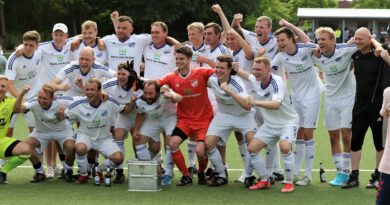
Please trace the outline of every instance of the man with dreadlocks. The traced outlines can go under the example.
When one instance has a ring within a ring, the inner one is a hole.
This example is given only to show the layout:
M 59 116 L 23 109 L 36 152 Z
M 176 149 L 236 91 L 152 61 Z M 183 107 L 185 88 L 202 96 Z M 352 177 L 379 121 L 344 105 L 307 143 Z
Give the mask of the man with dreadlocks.
M 142 81 L 138 79 L 137 74 L 134 70 L 134 66 L 133 61 L 127 61 L 119 64 L 117 68 L 117 77 L 112 78 L 104 82 L 102 86 L 104 92 L 105 92 L 116 100 L 122 105 L 133 103 L 137 98 L 137 94 L 142 85 Z M 129 130 L 132 135 L 132 130 L 134 127 L 136 113 L 137 112 L 133 111 L 126 114 L 120 113 L 117 115 L 113 116 L 113 120 L 112 129 L 114 126 L 114 138 L 122 153 L 125 154 L 124 140 L 127 138 Z M 117 175 L 113 183 L 123 183 L 125 178 L 123 172 L 123 163 L 117 167 L 116 171 Z M 103 164 L 103 167 L 105 164 L 106 160 Z

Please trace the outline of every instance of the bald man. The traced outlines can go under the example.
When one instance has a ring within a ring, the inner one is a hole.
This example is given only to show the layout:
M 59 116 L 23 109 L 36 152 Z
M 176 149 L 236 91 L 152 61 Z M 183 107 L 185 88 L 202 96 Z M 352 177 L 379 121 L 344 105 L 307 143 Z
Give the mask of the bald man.
M 106 67 L 95 62 L 94 52 L 93 48 L 89 47 L 85 47 L 81 48 L 78 61 L 74 61 L 69 64 L 62 69 L 53 80 L 50 85 L 56 90 L 66 91 L 65 94 L 71 96 L 84 96 L 84 86 L 89 78 L 97 78 L 101 80 L 104 78 L 113 78 L 116 72 Z M 66 81 L 64 80 L 68 80 L 67 83 L 62 83 Z
M 341 186 L 344 189 L 351 188 L 359 186 L 359 167 L 361 156 L 361 151 L 365 135 L 369 127 L 371 128 L 374 143 L 376 151 L 376 161 L 375 172 L 370 176 L 372 177 L 366 187 L 367 188 L 377 188 L 379 181 L 379 176 L 378 167 L 383 154 L 382 135 L 382 117 L 379 113 L 382 103 L 383 84 L 382 80 L 383 70 L 383 59 L 379 57 L 375 56 L 372 44 L 372 39 L 370 31 L 366 28 L 362 27 L 356 31 L 354 36 L 356 47 L 360 50 L 352 55 L 354 66 L 354 71 L 356 82 L 356 94 L 352 114 L 352 128 L 351 151 L 351 165 L 352 170 L 349 176 L 349 180 Z

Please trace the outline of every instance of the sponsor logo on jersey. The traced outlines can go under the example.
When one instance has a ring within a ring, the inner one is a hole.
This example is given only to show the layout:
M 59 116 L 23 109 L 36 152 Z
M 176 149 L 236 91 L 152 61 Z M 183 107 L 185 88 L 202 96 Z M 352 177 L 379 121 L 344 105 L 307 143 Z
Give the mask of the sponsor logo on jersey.
M 64 61 L 64 56 L 62 55 L 57 55 L 56 58 L 57 58 L 57 62 L 60 63 Z
M 297 64 L 295 65 L 294 65 L 297 70 L 299 71 L 304 69 L 303 65 L 301 64 Z
M 338 70 L 336 66 L 332 66 L 328 69 L 333 73 L 336 73 Z
M 191 80 L 191 86 L 193 87 L 197 87 L 199 84 L 199 82 L 195 79 L 196 80 Z
M 3 116 L 7 116 L 8 114 L 8 109 L 5 108 L 1 110 L 1 112 Z
M 129 47 L 135 47 L 135 42 L 131 42 L 130 44 L 129 42 Z
M 119 49 L 119 51 L 118 51 L 120 56 L 122 56 L 126 55 L 126 50 L 124 49 Z
M 190 89 L 183 89 L 183 93 L 187 95 L 190 95 L 192 92 L 192 90 Z
M 160 61 L 161 55 L 160 53 L 153 53 L 153 60 Z

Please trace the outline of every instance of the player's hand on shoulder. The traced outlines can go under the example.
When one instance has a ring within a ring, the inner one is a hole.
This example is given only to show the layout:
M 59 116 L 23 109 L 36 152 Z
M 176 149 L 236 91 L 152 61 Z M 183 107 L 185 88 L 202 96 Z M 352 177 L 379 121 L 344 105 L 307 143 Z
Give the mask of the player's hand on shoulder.
M 106 46 L 103 40 L 99 38 L 97 38 L 96 41 L 97 45 L 99 50 L 102 51 L 106 50 Z
M 23 55 L 23 45 L 22 44 L 18 46 L 15 50 L 15 55 L 18 57 Z
M 64 113 L 66 108 L 66 105 L 62 105 L 64 104 L 60 105 L 55 114 L 56 114 L 57 119 L 61 121 L 61 120 L 65 119 Z
M 164 95 L 164 93 L 169 91 L 169 89 L 170 89 L 168 85 L 164 84 L 166 85 L 161 86 L 160 91 L 160 93 L 163 93 Z

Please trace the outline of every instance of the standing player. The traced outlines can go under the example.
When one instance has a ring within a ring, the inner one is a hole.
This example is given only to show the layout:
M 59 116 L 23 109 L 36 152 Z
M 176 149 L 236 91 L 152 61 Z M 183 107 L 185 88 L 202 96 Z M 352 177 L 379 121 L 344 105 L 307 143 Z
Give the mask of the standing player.
M 110 78 L 114 76 L 115 72 L 106 67 L 101 65 L 95 64 L 94 51 L 91 47 L 83 47 L 80 52 L 79 59 L 77 62 L 73 62 L 62 69 L 52 81 L 50 85 L 56 90 L 67 91 L 66 94 L 70 96 L 82 96 L 84 92 L 84 86 L 89 78 L 104 78 L 102 77 Z M 68 80 L 68 83 L 62 83 L 66 81 L 64 80 Z
M 106 36 L 102 39 L 106 47 L 108 60 L 108 65 L 111 69 L 116 70 L 119 63 L 126 61 L 134 61 L 134 67 L 135 71 L 139 74 L 141 61 L 144 48 L 152 42 L 150 35 L 146 34 L 138 35 L 132 34 L 133 30 L 133 20 L 128 16 L 119 16 L 119 12 L 115 11 L 111 15 L 111 19 L 114 25 L 116 34 Z
M 31 182 L 38 182 L 43 181 L 45 177 L 42 164 L 40 160 L 43 156 L 43 153 L 50 141 L 57 141 L 66 155 L 64 166 L 64 176 L 67 181 L 73 181 L 73 163 L 75 158 L 74 155 L 74 143 L 72 127 L 69 121 L 64 119 L 58 119 L 57 114 L 58 110 L 68 105 L 73 101 L 72 97 L 58 96 L 60 97 L 55 98 L 53 88 L 46 83 L 40 90 L 38 94 L 38 97 L 22 104 L 24 95 L 29 91 L 30 87 L 26 85 L 20 94 L 14 106 L 14 113 L 23 113 L 30 110 L 33 113 L 36 124 L 36 126 L 30 136 L 26 141 L 30 146 L 32 150 L 32 154 L 30 160 L 32 163 L 35 170 L 35 174 Z
M 0 168 L 0 184 L 7 184 L 7 174 L 13 169 L 22 164 L 29 159 L 31 153 L 31 149 L 29 145 L 14 138 L 8 137 L 6 136 L 13 112 L 13 108 L 16 101 L 14 98 L 7 97 L 6 95 L 8 91 L 8 79 L 5 75 L 0 75 L 0 108 L 2 111 L 0 114 L 0 158 L 6 158 L 7 162 Z
M 298 177 L 300 173 L 301 161 L 305 156 L 305 173 L 303 178 L 296 182 L 297 185 L 308 185 L 311 181 L 312 168 L 314 159 L 315 147 L 313 136 L 314 134 L 314 130 L 317 126 L 318 118 L 321 105 L 321 101 L 322 83 L 317 74 L 312 57 L 311 58 L 313 52 L 316 48 L 316 44 L 306 44 L 296 43 L 293 31 L 289 27 L 293 27 L 296 27 L 282 19 L 281 22 L 287 26 L 287 27 L 283 27 L 274 32 L 279 46 L 279 51 L 272 60 L 271 65 L 274 70 L 278 70 L 283 65 L 289 80 L 291 83 L 292 98 L 293 104 L 299 116 L 299 127 L 297 139 L 295 143 L 295 153 L 294 158 L 295 160 L 294 175 Z M 303 33 L 303 32 L 296 28 L 293 30 Z
M 8 80 L 9 91 L 13 96 L 17 98 L 22 90 L 25 84 L 31 85 L 31 90 L 25 97 L 26 100 L 30 100 L 34 98 L 37 94 L 39 89 L 39 80 L 38 73 L 40 68 L 42 53 L 40 50 L 37 50 L 40 39 L 39 33 L 35 31 L 29 31 L 23 34 L 23 38 L 22 55 L 18 57 L 15 52 L 11 55 L 9 59 L 7 64 L 7 68 L 5 74 L 7 76 Z M 31 133 L 35 125 L 32 113 L 26 113 L 25 118 L 26 123 Z M 12 136 L 13 131 L 13 127 L 16 122 L 17 115 L 14 115 L 11 121 L 9 131 L 7 136 Z
M 253 65 L 253 74 L 249 74 L 241 69 L 236 69 L 238 75 L 250 81 L 255 89 L 255 98 L 248 96 L 248 104 L 260 107 L 264 119 L 264 123 L 256 132 L 255 136 L 249 140 L 248 150 L 251 156 L 252 165 L 260 178 L 260 182 L 248 188 L 251 190 L 266 189 L 271 186 L 269 180 L 264 160 L 262 158 L 260 151 L 267 146 L 273 147 L 279 142 L 286 179 L 281 192 L 290 192 L 294 191 L 293 176 L 294 159 L 291 149 L 296 137 L 299 121 L 299 117 L 293 106 L 288 93 L 287 87 L 282 78 L 271 73 L 270 61 L 265 57 L 257 57 Z
M 102 101 L 101 86 L 100 80 L 96 78 L 89 78 L 85 86 L 85 97 L 75 101 L 59 114 L 62 117 L 66 117 L 70 119 L 74 119 L 81 123 L 77 131 L 76 145 L 76 156 L 80 174 L 77 183 L 87 183 L 88 179 L 87 172 L 87 152 L 91 149 L 96 150 L 106 157 L 109 157 L 111 167 L 115 167 L 123 162 L 123 155 L 115 142 L 113 142 L 110 130 L 112 122 L 112 115 L 116 115 L 118 112 L 127 113 L 129 112 L 132 106 L 130 103 L 123 107 L 113 98 L 109 97 L 107 101 Z
M 253 137 L 256 126 L 253 116 L 250 112 L 251 106 L 247 104 L 246 99 L 248 95 L 244 84 L 239 77 L 235 76 L 235 72 L 232 67 L 233 59 L 229 56 L 224 55 L 217 57 L 216 75 L 209 78 L 208 83 L 209 87 L 211 87 L 216 96 L 218 102 L 220 106 L 219 110 L 212 121 L 207 132 L 207 153 L 210 160 L 214 167 L 214 172 L 219 173 L 209 185 L 211 187 L 223 185 L 229 183 L 225 172 L 225 169 L 221 155 L 217 148 L 217 144 L 221 139 L 225 145 L 232 130 L 237 130 L 248 139 L 249 138 Z M 249 170 L 250 162 L 246 161 L 246 170 Z M 250 176 L 252 171 L 247 171 L 247 175 Z M 247 145 L 243 143 L 245 147 Z
M 346 183 L 342 185 L 342 188 L 351 188 L 359 186 L 359 167 L 361 156 L 361 151 L 365 135 L 369 126 L 371 129 L 376 152 L 376 161 L 375 172 L 371 175 L 371 179 L 365 188 L 375 188 L 378 186 L 380 175 L 378 168 L 380 162 L 383 154 L 382 135 L 382 125 L 383 120 L 379 114 L 382 102 L 383 66 L 383 59 L 375 56 L 374 50 L 372 46 L 370 31 L 366 28 L 359 28 L 355 33 L 354 38 L 356 46 L 359 50 L 359 51 L 352 55 L 354 66 L 354 71 L 356 82 L 356 90 L 355 101 L 352 113 L 352 128 L 351 151 L 351 164 L 352 170 Z
M 171 72 L 175 65 L 175 58 L 174 53 L 175 49 L 175 45 L 168 44 L 166 40 L 168 33 L 168 28 L 165 22 L 157 21 L 151 24 L 151 30 L 152 44 L 145 47 L 143 54 L 145 61 L 145 66 L 144 77 L 149 80 L 155 80 Z
M 206 184 L 204 172 L 208 162 L 205 152 L 205 137 L 209 124 L 213 117 L 213 112 L 207 94 L 207 82 L 210 76 L 214 73 L 214 69 L 209 69 L 203 68 L 193 69 L 190 67 L 192 56 L 191 48 L 183 47 L 176 50 L 176 60 L 177 70 L 172 73 L 165 76 L 159 80 L 159 85 L 167 85 L 172 88 L 173 91 L 184 97 L 182 101 L 178 103 L 177 110 L 178 122 L 169 140 L 168 146 L 170 147 L 172 158 L 183 176 L 176 186 L 184 186 L 192 183 L 192 179 L 186 166 L 185 161 L 179 146 L 183 141 L 192 135 L 196 135 L 198 143 L 197 144 L 196 150 L 199 162 L 198 179 L 198 184 Z
M 143 95 L 136 100 L 136 104 L 137 114 L 134 132 L 134 140 L 137 156 L 140 160 L 150 160 L 159 153 L 161 148 L 160 139 L 160 135 L 163 130 L 166 134 L 166 138 L 170 138 L 171 134 L 177 123 L 176 109 L 174 103 L 180 102 L 183 98 L 183 97 L 166 88 L 161 88 L 156 81 L 146 81 L 144 87 Z M 164 176 L 162 181 L 162 185 L 170 185 L 173 172 L 173 162 L 171 161 L 172 165 L 168 168 L 166 167 Z M 147 141 L 149 144 L 149 150 L 146 145 Z M 170 158 L 171 153 L 167 153 Z
M 112 78 L 103 83 L 103 91 L 112 97 L 122 105 L 134 102 L 131 99 L 136 98 L 139 87 L 139 82 L 137 85 L 137 75 L 133 69 L 132 64 L 133 63 L 123 62 L 118 65 L 117 72 L 117 77 Z M 120 113 L 117 115 L 113 116 L 114 138 L 122 153 L 125 154 L 125 150 L 124 141 L 128 136 L 129 132 L 132 134 L 135 123 L 136 112 L 134 110 L 129 113 Z M 123 183 L 125 177 L 123 173 L 123 164 L 120 164 L 116 170 L 116 177 L 113 183 Z M 93 161 L 93 159 L 89 159 L 89 161 Z
M 73 61 L 78 60 L 79 58 L 80 49 L 87 46 L 92 47 L 94 50 L 95 58 L 95 62 L 97 62 L 103 65 L 106 63 L 107 59 L 107 54 L 106 50 L 100 50 L 98 44 L 98 39 L 97 34 L 98 36 L 98 31 L 96 22 L 90 20 L 86 20 L 81 26 L 82 35 L 81 33 L 81 39 L 75 38 L 75 40 L 79 39 L 78 40 L 80 44 L 79 47 L 74 50 L 70 53 L 70 59 Z
M 355 98 L 356 82 L 350 70 L 352 59 L 352 55 L 358 50 L 355 45 L 347 44 L 336 44 L 335 32 L 330 27 L 321 27 L 316 30 L 317 41 L 321 52 L 321 56 L 313 58 L 317 66 L 323 70 L 326 90 L 325 93 L 324 107 L 325 113 L 325 124 L 330 136 L 330 138 L 333 160 L 336 166 L 338 172 L 336 178 L 330 182 L 331 185 L 336 186 L 340 186 L 348 180 L 350 171 L 350 161 L 352 114 L 352 110 Z M 340 142 L 340 133 L 343 141 L 343 149 L 341 149 Z
M 201 55 L 206 55 L 206 45 L 204 42 L 204 27 L 203 23 L 199 22 L 193 22 L 187 26 L 187 31 L 189 43 L 184 46 L 190 47 L 193 53 L 191 66 L 194 67 L 202 67 L 203 65 L 202 63 L 198 63 L 197 61 L 197 57 Z

